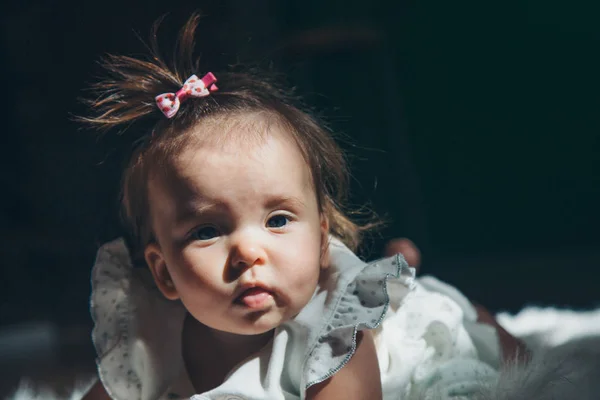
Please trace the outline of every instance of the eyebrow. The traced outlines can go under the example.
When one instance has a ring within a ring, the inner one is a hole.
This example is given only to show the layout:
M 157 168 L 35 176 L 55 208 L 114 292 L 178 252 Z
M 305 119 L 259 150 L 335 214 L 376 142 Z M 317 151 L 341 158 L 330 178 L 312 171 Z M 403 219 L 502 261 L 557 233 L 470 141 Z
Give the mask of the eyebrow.
M 210 202 L 204 201 L 199 201 L 197 202 L 188 202 L 182 207 L 178 211 L 176 215 L 175 221 L 176 225 L 179 225 L 185 223 L 191 219 L 199 217 L 203 214 L 217 210 L 222 207 L 217 203 Z
M 294 196 L 272 196 L 267 200 L 266 205 L 267 208 L 273 208 L 279 206 L 286 206 L 303 208 L 307 205 L 299 198 Z

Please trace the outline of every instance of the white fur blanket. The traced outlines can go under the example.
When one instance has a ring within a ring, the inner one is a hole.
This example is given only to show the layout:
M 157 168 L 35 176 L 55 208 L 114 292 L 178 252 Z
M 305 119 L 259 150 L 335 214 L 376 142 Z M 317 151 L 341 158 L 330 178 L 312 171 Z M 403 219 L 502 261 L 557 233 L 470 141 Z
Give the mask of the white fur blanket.
M 476 400 L 600 400 L 600 310 L 585 312 L 547 308 L 528 308 L 515 315 L 503 313 L 497 316 L 499 321 L 509 332 L 525 341 L 534 354 L 533 358 L 527 366 L 512 365 L 504 369 L 497 385 L 491 388 L 483 388 Z M 6 400 L 59 400 L 55 394 L 43 388 L 38 388 L 25 378 L 16 392 Z M 79 400 L 91 384 L 91 380 L 81 382 L 74 390 L 68 400 Z

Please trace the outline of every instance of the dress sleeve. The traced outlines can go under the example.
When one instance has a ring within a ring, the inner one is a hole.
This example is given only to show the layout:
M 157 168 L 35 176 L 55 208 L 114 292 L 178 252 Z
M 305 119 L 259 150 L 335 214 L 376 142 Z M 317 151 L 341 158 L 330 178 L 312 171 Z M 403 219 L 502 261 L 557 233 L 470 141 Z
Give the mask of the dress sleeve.
M 92 274 L 91 313 L 94 324 L 92 338 L 97 354 L 97 366 L 100 379 L 111 398 L 116 399 L 139 399 L 141 384 L 137 375 L 133 372 L 131 356 L 129 351 L 130 323 L 130 309 L 129 298 L 132 269 L 124 243 L 120 239 L 101 246 L 98 252 Z
M 356 349 L 356 334 L 360 330 L 377 328 L 383 321 L 390 304 L 388 289 L 389 283 L 393 281 L 402 286 L 407 294 L 412 289 L 415 269 L 409 267 L 403 257 L 399 255 L 367 264 L 362 261 L 343 245 L 334 243 L 329 248 L 332 265 L 336 266 L 336 275 L 329 280 L 326 292 L 327 296 L 322 307 L 318 308 L 320 314 L 312 334 L 309 337 L 309 345 L 305 358 L 302 381 L 304 390 L 333 376 L 350 360 Z M 312 315 L 319 314 L 313 310 Z
M 176 355 L 181 321 L 184 317 L 180 306 L 163 298 L 153 284 L 149 271 L 132 267 L 127 249 L 123 241 L 119 239 L 104 245 L 99 249 L 92 273 L 91 313 L 94 324 L 92 338 L 97 354 L 97 365 L 99 377 L 111 398 L 116 400 L 157 399 L 165 389 L 168 381 L 171 377 L 165 365 L 169 365 L 170 355 Z

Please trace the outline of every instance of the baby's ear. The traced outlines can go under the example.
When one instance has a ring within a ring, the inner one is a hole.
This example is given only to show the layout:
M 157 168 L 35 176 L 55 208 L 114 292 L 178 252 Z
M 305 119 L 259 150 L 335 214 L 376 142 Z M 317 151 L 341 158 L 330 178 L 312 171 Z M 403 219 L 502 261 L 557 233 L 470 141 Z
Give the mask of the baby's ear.
M 320 257 L 321 268 L 329 268 L 329 221 L 326 215 L 323 212 L 321 215 L 321 259 Z
M 170 300 L 175 300 L 179 298 L 177 290 L 169 272 L 167 266 L 165 259 L 159 245 L 155 243 L 151 243 L 146 248 L 144 252 L 145 260 L 149 267 L 155 282 L 157 286 L 164 296 L 166 298 Z

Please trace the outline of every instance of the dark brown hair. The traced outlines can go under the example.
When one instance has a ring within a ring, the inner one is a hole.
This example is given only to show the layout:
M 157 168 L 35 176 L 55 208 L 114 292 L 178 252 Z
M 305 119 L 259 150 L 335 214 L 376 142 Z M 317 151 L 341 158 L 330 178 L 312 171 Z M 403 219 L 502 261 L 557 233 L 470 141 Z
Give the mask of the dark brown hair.
M 331 232 L 355 251 L 360 241 L 360 233 L 367 228 L 351 221 L 342 210 L 347 194 L 348 174 L 346 162 L 342 151 L 323 124 L 303 106 L 299 99 L 263 74 L 258 74 L 255 70 L 215 72 L 219 90 L 206 97 L 187 99 L 173 118 L 167 119 L 156 106 L 154 99 L 157 94 L 177 91 L 191 74 L 200 75 L 199 60 L 193 58 L 194 38 L 199 16 L 194 14 L 181 29 L 177 45 L 174 65 L 170 68 L 159 54 L 156 38 L 157 22 L 154 27 L 150 47 L 150 56 L 147 60 L 117 55 L 107 55 L 101 63 L 108 74 L 107 78 L 92 85 L 97 97 L 88 102 L 94 112 L 92 116 L 79 119 L 102 130 L 149 119 L 153 126 L 138 142 L 123 175 L 121 205 L 127 240 L 134 264 L 143 264 L 143 249 L 154 240 L 149 214 L 148 193 L 148 181 L 150 174 L 156 172 L 157 165 L 178 154 L 190 138 L 193 126 L 210 118 L 223 118 L 257 112 L 268 113 L 285 126 L 296 142 L 310 170 L 320 210 L 328 218 Z

